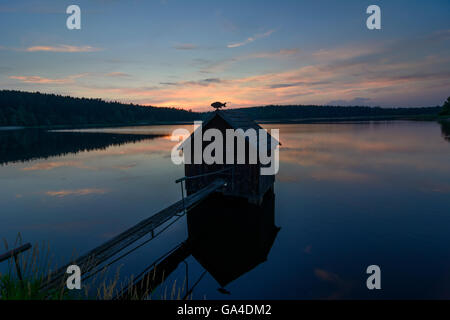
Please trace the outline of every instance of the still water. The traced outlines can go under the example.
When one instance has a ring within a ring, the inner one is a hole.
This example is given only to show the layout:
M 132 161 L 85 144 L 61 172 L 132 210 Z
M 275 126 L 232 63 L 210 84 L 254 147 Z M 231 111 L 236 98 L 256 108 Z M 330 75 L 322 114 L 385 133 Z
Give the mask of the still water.
M 170 292 L 184 286 L 187 280 L 190 289 L 200 278 L 193 291 L 193 299 L 335 299 L 360 298 L 450 298 L 450 129 L 448 124 L 400 121 L 320 124 L 270 124 L 263 127 L 280 129 L 280 169 L 275 182 L 274 195 L 260 211 L 247 208 L 245 203 L 236 202 L 232 215 L 226 215 L 227 206 L 213 199 L 198 208 L 195 215 L 180 218 L 155 238 L 113 266 L 123 278 L 139 274 L 154 261 L 196 233 L 202 234 L 195 254 L 191 254 L 168 276 L 152 298 L 170 297 Z M 13 244 L 19 232 L 23 241 L 49 245 L 54 262 L 61 265 L 74 255 L 82 254 L 176 201 L 180 200 L 181 192 L 175 180 L 184 175 L 184 168 L 171 163 L 170 154 L 173 145 L 169 135 L 176 126 L 137 127 L 55 132 L 31 130 L 0 130 L 0 237 Z M 373 264 L 381 266 L 381 290 L 374 292 L 366 289 L 366 267 Z

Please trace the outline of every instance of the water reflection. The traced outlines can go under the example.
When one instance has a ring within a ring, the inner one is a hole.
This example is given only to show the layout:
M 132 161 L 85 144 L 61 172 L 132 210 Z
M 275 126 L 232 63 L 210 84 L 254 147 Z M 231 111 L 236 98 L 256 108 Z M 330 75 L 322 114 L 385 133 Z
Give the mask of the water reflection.
M 224 197 L 216 195 L 206 200 L 188 214 L 187 220 L 189 237 L 193 257 L 205 268 L 220 285 L 224 287 L 247 272 L 251 270 L 266 260 L 279 229 L 275 224 L 275 214 L 274 210 L 275 196 L 272 191 L 268 191 L 264 198 L 261 206 L 249 204 L 246 199 L 235 199 L 231 201 Z
M 442 135 L 444 139 L 450 142 L 450 121 L 442 121 L 441 123 L 440 121 Z
M 27 129 L 23 130 L 0 130 L 0 164 L 5 165 L 9 163 L 30 161 L 43 158 L 44 159 L 54 156 L 63 156 L 69 154 L 74 154 L 85 151 L 99 150 L 103 150 L 110 146 L 120 146 L 128 143 L 154 139 L 163 136 L 159 134 L 128 134 L 114 133 L 92 132 L 66 131 L 58 132 L 43 130 L 38 130 Z M 55 165 L 62 165 L 60 163 Z
M 400 122 L 357 123 L 336 124 L 284 125 L 280 131 L 280 138 L 284 141 L 280 149 L 280 160 L 283 164 L 280 168 L 277 180 L 287 182 L 296 182 L 308 180 L 322 182 L 369 184 L 380 179 L 390 169 L 398 173 L 405 170 L 434 170 L 438 168 L 444 171 L 448 171 L 448 163 L 443 158 L 435 156 L 436 150 L 442 149 L 442 143 L 437 137 L 438 133 L 436 123 L 431 122 L 419 123 Z M 441 124 L 442 136 L 449 142 L 450 124 L 446 122 Z M 411 134 L 411 130 L 415 130 L 415 134 Z
M 155 269 L 169 270 L 171 265 L 178 266 L 162 284 L 154 283 L 157 288 L 154 298 L 167 287 L 169 297 L 173 281 L 177 280 L 177 289 L 182 287 L 185 274 L 184 260 L 188 263 L 190 289 L 206 268 L 206 273 L 194 290 L 194 299 L 252 299 L 389 298 L 414 299 L 450 297 L 449 288 L 450 253 L 448 249 L 450 220 L 448 209 L 450 205 L 450 151 L 448 123 L 392 121 L 375 123 L 303 124 L 298 125 L 272 124 L 264 128 L 280 128 L 280 170 L 276 178 L 276 224 L 283 226 L 270 249 L 270 238 L 261 246 L 260 253 L 248 258 L 243 252 L 253 253 L 257 236 L 247 237 L 245 233 L 256 234 L 258 224 L 274 227 L 272 223 L 258 222 L 261 215 L 247 221 L 249 214 L 240 210 L 238 205 L 215 199 L 216 204 L 197 207 L 199 219 L 192 213 L 164 232 L 150 244 L 141 248 L 121 262 L 121 276 L 125 281 L 131 275 L 139 275 L 144 268 L 160 257 L 166 257 L 170 248 L 180 248 L 179 254 Z M 48 242 L 60 265 L 67 262 L 75 250 L 81 255 L 170 204 L 180 200 L 180 190 L 174 181 L 184 175 L 183 166 L 175 166 L 169 158 L 174 143 L 167 137 L 177 126 L 154 126 L 134 128 L 103 129 L 93 135 L 58 143 L 56 136 L 47 135 L 39 148 L 33 146 L 32 139 L 39 140 L 33 133 L 21 138 L 31 142 L 23 143 L 9 132 L 8 150 L 13 150 L 16 143 L 24 145 L 9 158 L 3 139 L 0 148 L 4 165 L 0 167 L 0 237 L 12 243 L 20 231 L 26 242 Z M 129 139 L 130 143 L 65 155 L 69 142 L 87 141 L 83 148 L 95 140 L 94 135 L 114 143 L 114 134 Z M 377 295 L 365 287 L 365 270 L 369 264 L 379 264 L 384 272 L 382 281 L 387 284 Z M 179 246 L 194 234 L 204 241 L 187 250 Z M 5 163 L 6 159 L 18 161 L 44 156 L 41 149 L 50 157 L 53 151 L 60 156 L 23 163 Z M 231 208 L 229 222 L 217 213 L 222 207 Z M 223 284 L 232 296 L 220 294 L 217 289 Z M 146 140 L 152 134 L 162 134 L 166 137 Z M 270 250 L 269 259 L 257 265 Z M 132 142 L 139 135 L 145 136 L 144 140 Z M 221 270 L 221 264 L 226 265 L 229 270 Z M 221 252 L 224 256 L 214 256 L 214 252 Z
M 261 205 L 249 204 L 246 199 L 226 197 L 220 194 L 213 194 L 193 209 L 187 213 L 188 239 L 167 253 L 164 258 L 152 265 L 149 271 L 136 282 L 133 288 L 128 288 L 119 295 L 120 299 L 144 298 L 157 287 L 184 261 L 191 255 L 220 285 L 219 291 L 223 293 L 229 293 L 224 287 L 267 260 L 268 255 L 280 228 L 275 225 L 275 196 L 273 191 L 268 191 L 265 196 Z M 195 285 L 190 286 L 183 291 L 185 298 L 193 292 Z M 185 283 L 192 284 L 192 280 L 186 275 Z

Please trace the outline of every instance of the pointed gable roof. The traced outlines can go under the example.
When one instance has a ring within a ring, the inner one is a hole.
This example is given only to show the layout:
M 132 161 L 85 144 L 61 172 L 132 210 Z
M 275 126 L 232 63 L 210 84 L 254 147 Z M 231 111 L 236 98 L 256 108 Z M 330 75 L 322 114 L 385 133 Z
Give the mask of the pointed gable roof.
M 257 130 L 262 129 L 264 129 L 260 126 L 254 121 L 249 118 L 248 118 L 246 114 L 237 110 L 228 110 L 224 111 L 219 111 L 221 117 L 233 127 L 233 129 L 242 129 L 245 131 L 248 129 L 252 129 Z
M 258 125 L 255 121 L 251 119 L 245 114 L 237 110 L 218 110 L 214 112 L 204 120 L 202 126 L 205 126 L 213 119 L 218 116 L 220 117 L 231 126 L 234 130 L 241 129 L 245 132 L 249 129 L 255 129 L 257 136 L 257 143 L 259 143 L 259 130 L 261 129 L 265 130 L 268 136 L 267 143 L 267 150 L 275 149 L 276 145 L 281 145 L 281 143 L 271 136 L 265 129 Z M 191 137 L 194 135 L 194 131 L 178 148 L 180 151 L 186 143 L 190 142 Z M 250 139 L 245 135 L 245 139 L 250 142 Z M 253 147 L 257 148 L 257 144 Z

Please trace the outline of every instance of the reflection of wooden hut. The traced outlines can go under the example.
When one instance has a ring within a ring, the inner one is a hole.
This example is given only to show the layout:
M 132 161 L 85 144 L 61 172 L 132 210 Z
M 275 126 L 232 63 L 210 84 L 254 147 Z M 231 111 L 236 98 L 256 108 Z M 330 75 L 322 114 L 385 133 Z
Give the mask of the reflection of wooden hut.
M 218 177 L 217 175 L 204 175 L 210 173 L 225 170 L 222 177 L 226 176 L 230 178 L 230 182 L 224 190 L 224 194 L 233 196 L 244 197 L 254 203 L 260 203 L 265 193 L 269 190 L 273 188 L 275 178 L 274 175 L 261 175 L 261 169 L 264 165 L 259 162 L 259 156 L 256 164 L 250 164 L 249 154 L 250 150 L 258 154 L 259 142 L 259 136 L 261 127 L 252 120 L 248 118 L 241 112 L 234 110 L 229 110 L 225 111 L 214 111 L 208 119 L 203 122 L 202 132 L 212 128 L 217 129 L 222 133 L 224 140 L 223 154 L 224 160 L 224 164 L 208 164 L 204 163 L 203 156 L 201 164 L 194 164 L 194 141 L 196 137 L 195 132 L 179 147 L 184 150 L 186 144 L 190 144 L 191 156 L 191 164 L 185 164 L 185 177 L 201 176 L 198 178 L 186 180 L 186 190 L 189 195 L 208 185 Z M 227 128 L 236 130 L 241 129 L 245 132 L 249 129 L 254 129 L 257 134 L 256 142 L 251 140 L 245 134 L 245 164 L 237 164 L 237 149 L 238 137 L 234 138 L 234 164 L 225 164 L 226 154 L 231 150 L 227 150 L 225 140 Z M 272 151 L 279 143 L 265 131 L 264 132 L 267 136 L 267 155 L 271 155 Z M 212 142 L 201 140 L 202 152 Z
M 233 198 L 216 193 L 206 199 L 187 212 L 188 239 L 177 247 L 167 252 L 164 258 L 158 260 L 148 268 L 148 272 L 137 279 L 132 285 L 125 288 L 118 293 L 116 299 L 143 299 L 165 281 L 173 271 L 177 269 L 184 260 L 191 255 L 210 273 L 223 288 L 228 284 L 267 260 L 270 251 L 280 228 L 275 226 L 274 205 L 274 192 L 267 192 L 260 206 L 248 203 L 245 198 Z M 185 298 L 190 295 L 196 285 L 194 284 L 190 290 L 186 289 Z
M 245 199 L 234 198 L 233 200 L 227 197 L 217 194 L 207 199 L 198 206 L 188 212 L 187 217 L 189 240 L 192 255 L 215 279 L 223 287 L 265 261 L 273 244 L 279 229 L 275 226 L 274 215 L 274 192 L 267 192 L 260 206 L 248 203 Z M 213 207 L 214 214 L 210 214 Z

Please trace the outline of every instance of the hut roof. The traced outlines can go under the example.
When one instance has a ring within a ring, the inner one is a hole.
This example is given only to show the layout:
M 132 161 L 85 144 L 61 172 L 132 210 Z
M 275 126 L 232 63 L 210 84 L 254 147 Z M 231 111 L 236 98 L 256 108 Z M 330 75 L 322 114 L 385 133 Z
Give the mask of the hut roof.
M 249 129 L 254 129 L 256 132 L 258 138 L 256 144 L 259 140 L 259 130 L 264 129 L 260 126 L 253 120 L 247 117 L 244 113 L 237 110 L 231 110 L 221 111 L 217 110 L 207 117 L 203 122 L 203 126 L 207 125 L 213 119 L 218 116 L 227 122 L 234 130 L 241 129 L 245 132 Z M 267 135 L 267 150 L 274 149 L 278 145 L 282 144 L 274 138 L 266 131 Z M 194 133 L 192 133 L 179 147 L 178 149 L 182 149 L 185 143 L 189 141 Z M 245 139 L 250 142 L 249 136 L 245 136 Z M 253 146 L 257 149 L 257 144 Z
M 254 121 L 249 118 L 243 113 L 239 111 L 235 110 L 227 110 L 225 111 L 219 111 L 219 115 L 233 127 L 233 129 L 243 129 L 244 131 L 248 129 L 253 129 L 258 130 L 263 128 L 260 126 Z

